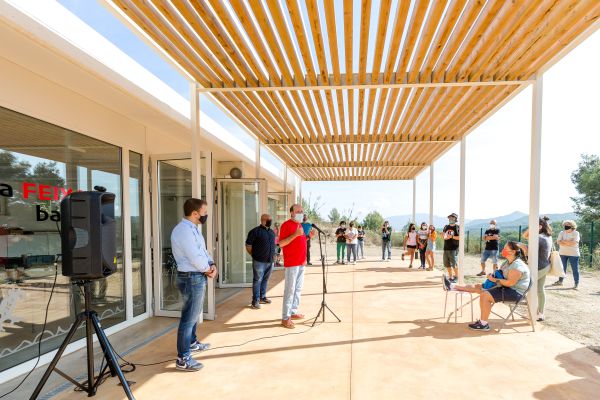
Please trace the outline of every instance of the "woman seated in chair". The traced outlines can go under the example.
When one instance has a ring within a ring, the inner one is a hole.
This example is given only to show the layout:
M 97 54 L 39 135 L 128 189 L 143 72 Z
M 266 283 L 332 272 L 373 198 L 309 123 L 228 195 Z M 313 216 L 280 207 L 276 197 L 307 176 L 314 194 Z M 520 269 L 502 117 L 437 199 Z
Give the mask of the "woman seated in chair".
M 487 321 L 490 315 L 493 305 L 498 302 L 515 302 L 519 301 L 528 289 L 530 282 L 530 272 L 528 267 L 525 263 L 523 253 L 517 242 L 509 241 L 504 247 L 502 251 L 502 255 L 506 260 L 503 273 L 506 279 L 499 279 L 490 274 L 486 278 L 497 285 L 489 290 L 482 290 L 480 298 L 481 319 L 474 323 L 469 325 L 470 329 L 474 330 L 489 331 L 490 327 Z

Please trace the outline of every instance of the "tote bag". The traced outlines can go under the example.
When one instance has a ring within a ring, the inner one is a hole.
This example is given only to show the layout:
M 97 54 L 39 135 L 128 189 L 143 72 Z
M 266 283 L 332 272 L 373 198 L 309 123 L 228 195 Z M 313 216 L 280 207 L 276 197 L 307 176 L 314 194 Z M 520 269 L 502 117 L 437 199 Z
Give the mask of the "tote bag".
M 558 252 L 553 245 L 552 250 L 550 256 L 550 269 L 547 276 L 553 276 L 563 278 L 566 276 L 563 266 L 562 261 Z

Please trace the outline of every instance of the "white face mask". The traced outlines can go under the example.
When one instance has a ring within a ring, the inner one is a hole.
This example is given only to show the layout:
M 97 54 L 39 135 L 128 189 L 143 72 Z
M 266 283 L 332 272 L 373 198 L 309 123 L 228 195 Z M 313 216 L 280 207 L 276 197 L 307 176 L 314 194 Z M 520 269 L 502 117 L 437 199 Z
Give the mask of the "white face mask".
M 296 215 L 295 213 L 294 220 L 299 223 L 303 222 L 304 214 L 302 213 L 297 213 Z
M 496 227 L 496 225 L 494 224 L 490 224 L 490 229 L 495 229 Z

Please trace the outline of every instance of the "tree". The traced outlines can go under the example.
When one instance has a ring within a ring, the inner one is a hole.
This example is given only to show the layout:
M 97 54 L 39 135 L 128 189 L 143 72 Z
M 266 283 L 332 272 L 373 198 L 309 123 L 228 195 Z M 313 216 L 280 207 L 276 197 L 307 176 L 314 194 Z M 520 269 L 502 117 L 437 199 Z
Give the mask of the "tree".
M 363 223 L 364 228 L 367 230 L 374 231 L 378 231 L 381 226 L 383 225 L 384 221 L 384 217 L 377 211 L 372 211 L 365 216 Z
M 308 217 L 310 221 L 319 222 L 323 220 L 319 213 L 319 212 L 322 207 L 320 203 L 321 196 L 317 197 L 313 203 L 311 199 L 312 194 L 309 194 L 309 199 L 302 199 L 302 205 L 304 212 Z
M 329 221 L 332 223 L 337 224 L 341 220 L 341 216 L 337 208 L 332 208 L 329 213 L 328 216 Z
M 571 179 L 580 196 L 571 198 L 575 204 L 575 211 L 580 217 L 582 222 L 589 223 L 593 221 L 600 222 L 600 157 L 596 155 L 591 155 L 583 154 L 577 170 L 572 173 Z

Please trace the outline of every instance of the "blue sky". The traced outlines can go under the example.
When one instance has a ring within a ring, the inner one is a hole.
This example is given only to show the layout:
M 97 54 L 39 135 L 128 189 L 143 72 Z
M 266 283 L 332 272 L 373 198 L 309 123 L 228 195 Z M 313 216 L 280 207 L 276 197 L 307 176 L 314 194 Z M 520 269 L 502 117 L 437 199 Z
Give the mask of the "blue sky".
M 572 211 L 571 197 L 576 195 L 569 175 L 576 169 L 581 153 L 600 154 L 600 130 L 598 120 L 600 97 L 600 32 L 596 32 L 544 75 L 543 137 L 541 191 L 541 212 L 554 213 Z M 466 197 L 467 219 L 483 218 L 528 210 L 529 192 L 529 166 L 531 107 L 531 89 L 527 88 L 469 136 L 467 143 L 467 178 Z M 412 181 L 378 181 L 373 182 L 306 182 L 303 187 L 305 197 L 320 198 L 322 214 L 326 215 L 333 206 L 343 210 L 352 208 L 362 216 L 374 209 L 386 216 L 412 213 Z M 94 1 L 60 0 L 59 2 L 186 98 L 189 98 L 189 84 L 186 78 L 100 4 Z M 434 212 L 438 215 L 446 215 L 451 212 L 458 212 L 459 194 L 459 146 L 456 146 L 435 163 Z M 207 99 L 202 99 L 202 110 L 251 147 L 255 140 Z M 429 173 L 426 169 L 417 179 L 417 212 L 429 212 Z M 355 17 L 356 32 L 360 21 Z M 378 7 L 373 7 L 373 13 L 378 13 Z M 340 46 L 341 56 L 343 61 L 343 46 Z M 356 9 L 354 15 L 360 15 L 360 10 Z M 322 3 L 319 10 L 323 17 Z M 358 9 L 360 2 L 354 2 Z M 373 38 L 377 32 L 371 32 Z

